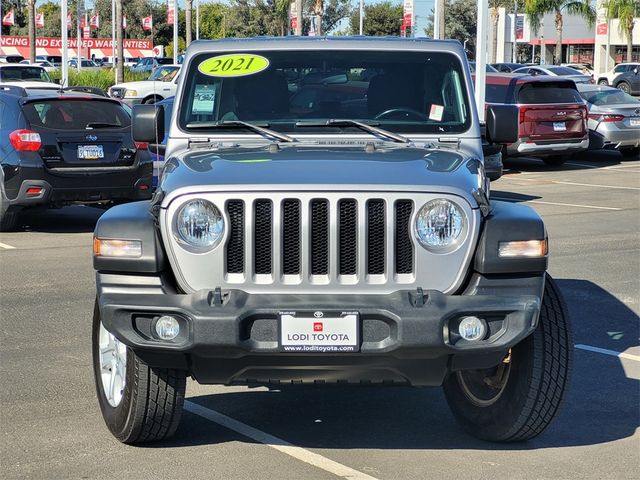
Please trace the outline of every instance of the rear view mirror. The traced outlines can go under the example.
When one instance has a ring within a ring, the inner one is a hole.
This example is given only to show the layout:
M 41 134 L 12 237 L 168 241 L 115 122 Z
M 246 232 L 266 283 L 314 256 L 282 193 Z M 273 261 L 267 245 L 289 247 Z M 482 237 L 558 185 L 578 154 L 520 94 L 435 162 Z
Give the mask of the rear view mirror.
M 132 121 L 132 131 L 134 141 L 139 142 L 153 143 L 156 144 L 161 142 L 165 136 L 164 129 L 164 107 L 153 104 L 142 104 L 133 106 Z
M 507 144 L 516 142 L 518 139 L 519 115 L 519 110 L 517 106 L 513 105 L 489 105 L 486 111 L 486 126 L 487 142 L 497 144 Z

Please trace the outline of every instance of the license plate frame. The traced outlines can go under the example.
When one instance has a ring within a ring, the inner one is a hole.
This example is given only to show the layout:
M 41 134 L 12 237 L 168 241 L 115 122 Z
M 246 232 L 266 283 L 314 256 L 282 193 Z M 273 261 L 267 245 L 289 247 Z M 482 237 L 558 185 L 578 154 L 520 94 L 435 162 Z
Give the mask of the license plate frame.
M 630 121 L 630 126 L 635 127 L 640 127 L 640 117 L 638 118 L 631 118 Z
M 287 353 L 308 353 L 312 354 L 325 353 L 356 353 L 360 351 L 360 345 L 361 329 L 359 312 L 349 311 L 280 311 L 278 315 L 278 350 Z
M 104 158 L 104 145 L 77 145 L 77 153 L 78 159 L 85 160 L 98 160 Z
M 567 122 L 564 121 L 560 122 L 553 122 L 553 129 L 555 132 L 559 132 L 561 131 L 563 132 L 567 130 L 566 123 Z

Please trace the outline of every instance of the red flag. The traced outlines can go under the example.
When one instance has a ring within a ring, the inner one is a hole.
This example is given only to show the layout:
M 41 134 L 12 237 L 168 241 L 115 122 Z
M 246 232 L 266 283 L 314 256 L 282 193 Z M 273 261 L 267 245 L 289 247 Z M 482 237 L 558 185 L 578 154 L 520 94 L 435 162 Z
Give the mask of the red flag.
M 11 10 L 5 14 L 2 20 L 2 25 L 7 25 L 11 26 L 15 25 L 15 15 L 13 10 Z
M 153 21 L 152 16 L 147 16 L 142 18 L 142 26 L 143 30 L 148 31 L 152 30 L 153 26 Z
M 167 24 L 169 25 L 173 25 L 175 21 L 175 12 L 173 6 L 169 6 L 167 10 Z
M 35 15 L 35 24 L 36 28 L 44 28 L 44 14 L 42 13 L 38 13 L 38 11 Z
M 87 20 L 86 15 L 85 15 L 81 17 L 80 22 L 80 28 L 84 28 L 87 27 Z
M 86 26 L 82 28 L 83 32 L 83 39 L 87 39 L 91 38 L 91 32 L 90 27 L 89 27 Z
M 67 30 L 70 30 L 72 25 L 72 18 L 71 14 L 68 14 L 67 19 Z
M 99 13 L 98 15 L 97 13 L 90 17 L 90 27 L 93 28 L 99 28 Z

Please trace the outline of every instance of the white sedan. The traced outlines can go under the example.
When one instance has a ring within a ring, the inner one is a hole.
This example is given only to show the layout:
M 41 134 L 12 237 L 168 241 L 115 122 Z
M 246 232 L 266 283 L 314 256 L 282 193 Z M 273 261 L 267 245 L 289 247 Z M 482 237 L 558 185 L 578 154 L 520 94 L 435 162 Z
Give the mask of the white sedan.
M 52 72 L 58 70 L 53 64 L 47 61 L 37 61 L 33 63 L 32 63 L 28 60 L 22 60 L 22 61 L 18 63 L 22 64 L 35 65 L 43 68 L 48 72 Z

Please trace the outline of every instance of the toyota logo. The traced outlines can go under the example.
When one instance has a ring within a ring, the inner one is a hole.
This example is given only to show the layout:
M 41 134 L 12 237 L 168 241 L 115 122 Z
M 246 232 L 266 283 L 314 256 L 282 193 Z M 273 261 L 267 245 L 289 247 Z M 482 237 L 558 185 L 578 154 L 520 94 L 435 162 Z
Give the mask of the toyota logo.
M 317 311 L 314 313 L 314 317 L 317 318 L 322 318 L 324 316 L 323 312 L 319 311 Z
M 97 136 L 95 135 L 88 135 L 84 138 L 89 141 L 95 141 L 97 140 Z

